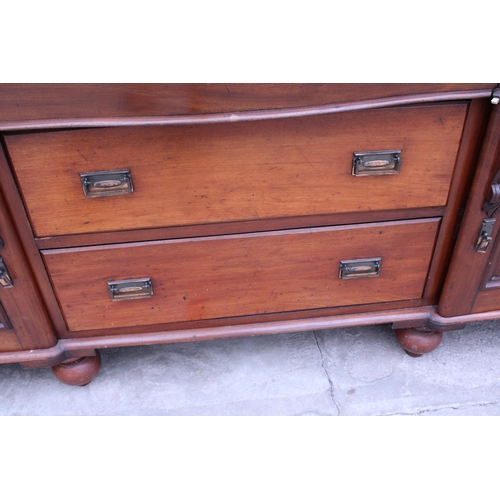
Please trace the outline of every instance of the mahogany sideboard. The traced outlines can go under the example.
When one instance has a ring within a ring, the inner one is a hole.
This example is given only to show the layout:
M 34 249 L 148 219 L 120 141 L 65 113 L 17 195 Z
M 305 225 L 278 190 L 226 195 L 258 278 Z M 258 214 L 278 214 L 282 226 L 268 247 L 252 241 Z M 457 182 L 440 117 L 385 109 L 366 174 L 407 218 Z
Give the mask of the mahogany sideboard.
M 461 328 L 468 322 L 500 318 L 500 213 L 500 87 L 494 84 L 0 84 L 0 363 L 19 363 L 26 367 L 51 367 L 59 381 L 84 386 L 97 374 L 100 365 L 99 348 L 192 341 L 370 324 L 390 323 L 405 352 L 416 357 L 437 348 L 446 330 Z

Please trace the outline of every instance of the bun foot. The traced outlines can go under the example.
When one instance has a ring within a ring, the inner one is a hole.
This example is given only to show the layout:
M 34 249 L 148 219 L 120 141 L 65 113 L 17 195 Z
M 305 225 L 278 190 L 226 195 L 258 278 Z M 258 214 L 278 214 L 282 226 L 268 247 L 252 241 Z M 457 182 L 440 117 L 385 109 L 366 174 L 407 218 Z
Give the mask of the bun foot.
M 397 329 L 395 332 L 397 340 L 406 352 L 409 355 L 413 357 L 419 357 L 436 349 L 440 344 L 442 340 L 442 332 L 431 330 L 415 328 L 408 328 L 404 329 Z
M 89 384 L 97 374 L 100 368 L 101 362 L 101 358 L 99 353 L 96 349 L 96 355 L 69 359 L 59 364 L 52 367 L 52 371 L 57 379 L 62 382 L 69 385 L 84 386 Z

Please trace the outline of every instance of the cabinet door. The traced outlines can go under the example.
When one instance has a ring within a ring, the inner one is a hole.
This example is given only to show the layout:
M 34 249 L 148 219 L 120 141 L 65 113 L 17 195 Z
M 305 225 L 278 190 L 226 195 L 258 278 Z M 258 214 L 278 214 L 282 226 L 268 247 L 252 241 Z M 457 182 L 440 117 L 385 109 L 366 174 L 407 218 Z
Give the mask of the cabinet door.
M 493 249 L 484 273 L 476 296 L 471 313 L 478 313 L 496 310 L 500 310 L 500 235 L 497 235 Z
M 474 179 L 447 277 L 437 312 L 442 316 L 449 317 L 489 311 L 500 310 L 500 141 L 500 105 L 492 105 L 490 119 L 483 143 Z

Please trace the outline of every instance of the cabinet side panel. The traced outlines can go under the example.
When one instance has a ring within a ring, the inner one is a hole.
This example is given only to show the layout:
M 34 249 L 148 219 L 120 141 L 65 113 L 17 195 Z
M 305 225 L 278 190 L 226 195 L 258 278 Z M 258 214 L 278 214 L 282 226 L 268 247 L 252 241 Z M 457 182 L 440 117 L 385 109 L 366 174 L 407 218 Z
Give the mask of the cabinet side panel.
M 475 175 L 447 277 L 438 309 L 440 315 L 447 317 L 469 314 L 474 311 L 474 304 L 484 280 L 485 270 L 489 267 L 492 244 L 485 253 L 476 252 L 476 244 L 483 220 L 489 217 L 482 209 L 484 204 L 489 198 L 489 193 L 494 178 L 500 167 L 500 106 L 491 106 L 491 113 L 487 131 L 484 140 Z M 493 240 L 497 237 L 499 225 L 498 221 L 492 234 Z M 488 307 L 499 308 L 490 304 Z

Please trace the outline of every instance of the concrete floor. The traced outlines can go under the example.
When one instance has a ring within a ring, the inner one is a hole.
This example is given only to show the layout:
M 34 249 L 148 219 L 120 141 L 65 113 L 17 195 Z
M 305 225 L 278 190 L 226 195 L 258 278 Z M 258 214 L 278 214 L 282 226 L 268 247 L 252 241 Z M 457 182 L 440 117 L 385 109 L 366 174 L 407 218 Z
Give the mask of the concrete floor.
M 418 358 L 408 357 L 397 343 L 389 326 L 381 325 L 227 340 L 101 350 L 102 367 L 94 381 L 86 387 L 73 387 L 62 384 L 54 378 L 50 369 L 25 370 L 17 365 L 0 365 L 0 415 L 184 415 L 295 415 L 300 416 L 411 415 L 500 415 L 500 320 L 468 325 L 465 330 L 445 333 L 442 344 L 436 351 Z

